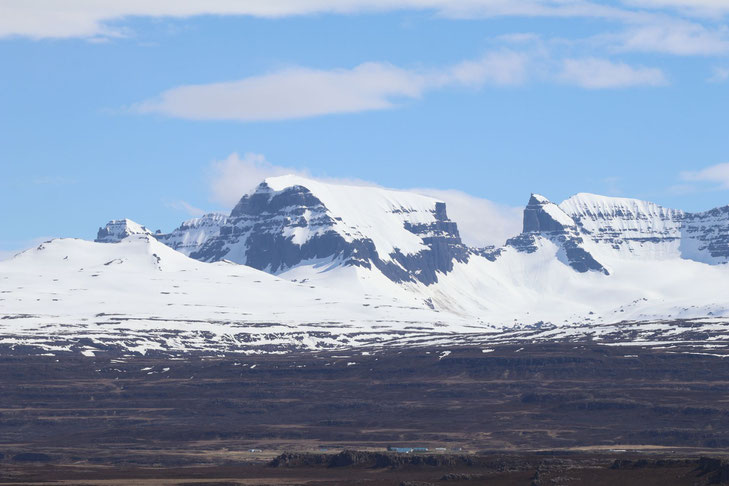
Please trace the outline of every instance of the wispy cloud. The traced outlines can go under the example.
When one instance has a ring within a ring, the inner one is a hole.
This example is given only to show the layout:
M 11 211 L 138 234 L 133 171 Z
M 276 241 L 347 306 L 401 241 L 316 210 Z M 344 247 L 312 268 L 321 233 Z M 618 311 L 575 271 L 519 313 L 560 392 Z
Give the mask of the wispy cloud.
M 499 85 L 518 84 L 525 78 L 526 57 L 508 50 L 488 54 L 477 60 L 466 61 L 444 69 L 432 70 L 405 69 L 391 64 L 372 62 L 361 64 L 351 69 L 338 69 L 326 70 L 297 67 L 229 82 L 181 86 L 165 91 L 156 98 L 132 105 L 132 111 L 145 114 L 154 113 L 185 119 L 254 121 L 292 119 L 332 114 L 349 113 L 392 108 L 403 100 L 420 98 L 426 91 L 452 86 L 478 86 L 488 83 Z
M 428 188 L 417 188 L 410 191 L 440 199 L 446 203 L 449 218 L 457 223 L 460 235 L 465 244 L 475 247 L 481 247 L 490 245 L 499 246 L 503 245 L 507 239 L 520 233 L 522 228 L 522 218 L 523 208 L 503 205 L 484 198 L 476 197 L 458 190 L 448 190 Z
M 226 207 L 233 207 L 240 199 L 244 195 L 250 192 L 267 177 L 290 174 L 309 176 L 303 171 L 298 169 L 273 165 L 261 154 L 247 153 L 242 157 L 237 153 L 233 153 L 222 160 L 212 162 L 209 168 L 209 183 L 212 199 Z
M 204 215 L 207 211 L 194 206 L 183 200 L 178 200 L 165 203 L 165 206 L 174 209 L 182 211 L 186 213 L 191 216 L 196 217 Z
M 704 56 L 721 55 L 729 52 L 729 30 L 724 26 L 710 28 L 696 23 L 671 19 L 660 19 L 662 21 L 630 26 L 620 33 L 599 35 L 596 39 L 601 39 L 612 49 L 618 51 L 633 51 L 649 53 L 661 53 L 686 56 L 692 56 L 699 55 Z
M 627 10 L 582 0 L 563 1 L 555 0 L 411 0 L 271 0 L 261 1 L 215 0 L 197 1 L 191 0 L 111 1 L 66 0 L 62 2 L 45 0 L 3 0 L 0 4 L 0 36 L 20 35 L 36 38 L 57 38 L 113 36 L 125 35 L 124 30 L 112 25 L 114 21 L 131 17 L 182 18 L 204 15 L 241 15 L 272 18 L 326 13 L 345 14 L 402 10 L 428 10 L 437 12 L 441 15 L 451 17 L 533 16 L 620 18 L 634 14 Z
M 715 17 L 722 16 L 729 13 L 729 3 L 725 0 L 623 0 L 624 4 L 638 7 L 655 9 L 660 8 L 667 8 L 676 9 L 684 13 L 692 14 L 702 16 L 711 16 Z
M 171 117 L 196 120 L 270 121 L 389 109 L 400 106 L 407 100 L 419 99 L 430 91 L 452 87 L 512 86 L 527 82 L 530 76 L 542 81 L 551 82 L 556 81 L 592 89 L 623 88 L 638 86 L 658 86 L 667 84 L 666 76 L 660 69 L 626 64 L 598 58 L 552 60 L 548 53 L 536 49 L 532 51 L 517 52 L 510 50 L 494 51 L 474 60 L 465 61 L 440 69 L 407 69 L 385 63 L 365 63 L 350 69 L 336 69 L 326 70 L 297 67 L 229 82 L 181 86 L 166 91 L 154 98 L 131 105 L 130 111 L 142 114 L 158 114 Z
M 0 37 L 16 35 L 37 38 L 66 38 L 81 37 L 91 39 L 129 35 L 118 21 L 133 17 L 172 18 L 186 18 L 205 15 L 228 16 L 248 16 L 272 18 L 318 14 L 350 14 L 409 10 L 432 11 L 443 17 L 454 18 L 530 17 L 595 18 L 634 23 L 649 20 L 657 15 L 652 11 L 670 9 L 707 15 L 720 16 L 729 12 L 726 0 L 625 0 L 621 3 L 609 3 L 585 0 L 316 0 L 272 0 L 260 1 L 218 0 L 196 1 L 192 0 L 112 1 L 65 0 L 61 2 L 45 0 L 4 0 L 0 5 Z
M 558 76 L 563 82 L 590 89 L 623 88 L 637 86 L 660 86 L 668 83 L 665 75 L 661 69 L 640 66 L 636 67 L 620 62 L 615 62 L 605 59 L 589 58 L 581 59 L 564 59 L 563 64 L 563 70 Z
M 378 63 L 366 63 L 351 69 L 337 69 L 329 71 L 299 67 L 259 76 L 254 76 L 237 81 L 175 87 L 162 93 L 159 97 L 136 104 L 131 108 L 138 113 L 156 113 L 179 118 L 205 120 L 234 120 L 243 121 L 291 119 L 335 113 L 345 113 L 390 108 L 397 99 L 420 97 L 427 85 L 427 80 L 423 75 L 386 64 Z
M 729 81 L 729 67 L 714 67 L 712 75 L 708 79 L 709 82 L 714 83 L 723 83 Z
M 725 190 L 729 189 L 729 163 L 722 163 L 710 166 L 697 171 L 688 171 L 681 173 L 681 178 L 686 181 L 710 183 L 712 189 L 718 189 Z

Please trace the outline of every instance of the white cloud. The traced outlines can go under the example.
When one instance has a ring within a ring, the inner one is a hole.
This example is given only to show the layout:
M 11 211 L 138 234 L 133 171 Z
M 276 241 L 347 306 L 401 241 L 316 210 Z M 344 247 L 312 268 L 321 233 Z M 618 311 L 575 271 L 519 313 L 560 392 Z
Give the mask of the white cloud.
M 623 32 L 615 35 L 599 36 L 616 44 L 616 50 L 628 51 L 654 52 L 678 55 L 719 55 L 729 52 L 729 32 L 725 26 L 711 29 L 696 23 L 668 20 L 658 23 L 652 23 L 630 27 Z
M 457 223 L 462 240 L 469 246 L 480 247 L 491 245 L 500 246 L 504 244 L 507 239 L 520 233 L 522 229 L 522 221 L 523 207 L 512 207 L 496 203 L 487 199 L 476 197 L 457 190 L 427 189 L 413 189 L 410 191 L 436 198 L 445 202 L 449 218 Z
M 659 86 L 667 84 L 667 80 L 663 72 L 659 69 L 640 66 L 636 67 L 620 62 L 614 62 L 606 59 L 590 58 L 563 60 L 563 70 L 558 76 L 563 82 L 576 85 L 590 89 L 621 88 L 636 86 Z
M 132 17 L 164 17 L 183 18 L 204 15 L 241 15 L 271 18 L 322 13 L 350 14 L 362 12 L 379 12 L 401 10 L 430 10 L 449 17 L 538 16 L 545 17 L 591 17 L 615 19 L 626 19 L 633 18 L 640 13 L 582 0 L 350 0 L 153 0 L 63 0 L 3 0 L 0 4 L 0 37 L 16 35 L 38 38 L 58 38 L 112 36 L 124 35 L 124 30 L 114 26 L 113 22 Z
M 428 189 L 398 189 L 430 196 L 445 201 L 449 217 L 457 222 L 463 241 L 470 246 L 502 245 L 506 239 L 521 232 L 522 209 L 503 205 L 456 190 Z M 224 160 L 213 162 L 210 168 L 211 172 L 210 187 L 214 200 L 227 207 L 233 207 L 243 195 L 248 194 L 267 177 L 289 174 L 295 174 L 325 182 L 365 186 L 382 187 L 372 182 L 356 179 L 312 177 L 308 171 L 274 165 L 267 161 L 263 155 L 248 153 L 241 157 L 234 152 Z
M 174 209 L 186 212 L 189 216 L 197 217 L 202 216 L 208 212 L 190 204 L 183 200 L 174 201 L 165 203 L 165 206 Z
M 525 81 L 529 59 L 526 54 L 509 51 L 501 51 L 487 54 L 479 59 L 464 61 L 453 66 L 442 73 L 431 75 L 430 85 L 436 87 L 442 85 L 460 84 L 479 87 L 484 84 L 507 85 L 516 85 Z
M 420 98 L 428 91 L 450 87 L 478 88 L 487 84 L 501 86 L 523 84 L 530 75 L 549 82 L 556 81 L 593 89 L 641 86 L 658 86 L 668 84 L 661 69 L 630 65 L 605 59 L 591 58 L 553 60 L 548 49 L 537 46 L 527 52 L 505 50 L 490 52 L 478 59 L 465 61 L 440 69 L 406 69 L 389 64 L 372 62 L 361 64 L 351 69 L 337 69 L 325 70 L 300 67 L 290 68 L 268 74 L 253 76 L 237 81 L 175 87 L 164 92 L 156 98 L 133 104 L 129 111 L 142 114 L 160 114 L 165 116 L 195 120 L 271 121 L 396 108 L 403 100 Z
M 688 171 L 681 173 L 681 178 L 686 181 L 703 182 L 716 184 L 718 189 L 729 189 L 729 163 L 722 163 L 707 167 L 698 171 Z
M 391 108 L 400 100 L 418 98 L 429 90 L 455 85 L 478 86 L 488 83 L 503 85 L 521 83 L 525 77 L 527 56 L 509 51 L 490 53 L 477 60 L 463 62 L 442 70 L 409 70 L 385 63 L 363 63 L 351 69 L 322 70 L 298 67 L 230 82 L 181 86 L 166 91 L 156 98 L 135 104 L 131 110 L 140 113 L 156 113 L 178 118 L 204 120 L 235 120 L 242 121 L 291 119 L 331 114 L 348 113 Z
M 307 175 L 304 171 L 274 165 L 268 162 L 262 154 L 247 153 L 241 158 L 237 153 L 233 153 L 223 160 L 212 162 L 210 169 L 210 188 L 213 200 L 227 207 L 233 207 L 240 199 L 244 195 L 250 192 L 267 177 L 290 174 Z
M 646 8 L 670 8 L 677 9 L 685 13 L 691 13 L 699 15 L 720 16 L 729 13 L 729 3 L 725 0 L 623 0 L 624 4 Z
M 350 70 L 338 69 L 329 71 L 304 68 L 292 68 L 270 74 L 254 76 L 237 81 L 177 87 L 164 92 L 156 99 L 142 102 L 133 106 L 133 110 L 142 113 L 158 113 L 179 118 L 208 120 L 213 119 L 249 121 L 254 120 L 275 120 L 306 117 L 335 113 L 343 113 L 390 108 L 395 99 L 420 97 L 428 82 L 423 75 L 386 64 L 378 63 L 365 63 Z
M 708 81 L 712 83 L 723 83 L 729 80 L 729 68 L 725 67 L 715 67 L 713 70 L 712 76 L 708 78 Z

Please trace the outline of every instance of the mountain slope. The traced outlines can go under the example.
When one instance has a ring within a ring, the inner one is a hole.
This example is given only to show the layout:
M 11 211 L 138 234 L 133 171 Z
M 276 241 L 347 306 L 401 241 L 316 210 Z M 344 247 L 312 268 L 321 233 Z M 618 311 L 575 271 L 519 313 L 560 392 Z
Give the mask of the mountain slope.
M 119 220 L 111 220 L 103 228 L 99 228 L 95 242 L 110 243 L 116 243 L 129 236 L 134 235 L 152 235 L 151 231 L 145 227 L 129 219 L 123 219 Z
M 199 240 L 189 237 L 192 228 L 187 224 L 159 239 L 201 261 L 217 261 L 225 259 L 277 274 L 310 261 L 339 261 L 342 265 L 376 268 L 394 282 L 418 281 L 428 284 L 437 282 L 438 272 L 448 272 L 454 261 L 467 260 L 468 253 L 459 236 L 456 224 L 448 219 L 444 203 L 428 197 L 378 188 L 329 184 L 295 176 L 283 176 L 266 179 L 252 194 L 243 197 L 226 219 L 215 220 L 221 224 L 208 238 L 196 245 L 186 246 L 181 241 Z
M 419 298 L 404 292 L 382 295 L 288 281 L 246 266 L 222 262 L 207 263 L 194 260 L 145 235 L 133 235 L 115 244 L 105 244 L 73 239 L 52 240 L 0 263 L 0 303 L 3 317 L 0 321 L 0 345 L 42 343 L 48 349 L 67 349 L 70 342 L 91 338 L 94 342 L 120 345 L 131 350 L 154 349 L 211 349 L 232 347 L 255 348 L 270 345 L 322 347 L 365 339 L 375 341 L 414 322 L 434 331 L 447 318 L 451 324 L 461 322 L 459 318 L 435 313 Z
M 524 210 L 523 231 L 501 248 L 477 249 L 465 247 L 441 200 L 380 188 L 326 184 L 296 176 L 269 178 L 238 203 L 229 215 L 213 214 L 187 221 L 170 234 L 155 234 L 130 220 L 115 220 L 99 231 L 98 243 L 76 240 L 53 240 L 0 263 L 0 346 L 37 345 L 47 349 L 78 349 L 82 342 L 131 350 L 266 350 L 296 347 L 320 348 L 367 345 L 448 343 L 459 339 L 474 343 L 503 339 L 563 339 L 616 337 L 644 342 L 665 342 L 700 335 L 729 340 L 729 297 L 729 206 L 701 213 L 687 213 L 636 200 L 579 194 L 557 205 L 534 193 Z M 695 318 L 688 332 L 673 322 Z
M 591 253 L 584 248 L 584 241 L 574 219 L 567 215 L 561 208 L 540 195 L 532 195 L 527 206 L 524 211 L 522 234 L 507 241 L 507 246 L 511 246 L 521 252 L 530 253 L 536 251 L 540 239 L 545 239 L 555 244 L 559 249 L 557 257 L 578 272 L 598 271 L 607 274 L 608 272 L 602 264 L 595 259 Z
M 729 262 L 729 206 L 698 213 L 691 213 L 667 208 L 648 202 L 635 199 L 609 197 L 580 193 L 561 203 L 560 208 L 574 220 L 584 238 L 596 244 L 596 251 L 609 254 L 612 258 L 638 258 L 665 259 L 682 258 L 712 264 Z

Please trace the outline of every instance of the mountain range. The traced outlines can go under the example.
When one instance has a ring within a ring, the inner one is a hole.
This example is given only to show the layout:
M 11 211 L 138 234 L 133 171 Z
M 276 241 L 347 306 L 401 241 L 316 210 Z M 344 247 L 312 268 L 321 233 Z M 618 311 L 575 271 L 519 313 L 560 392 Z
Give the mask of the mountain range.
M 290 175 L 266 179 L 238 202 L 229 214 L 212 213 L 185 222 L 170 233 L 154 232 L 128 219 L 112 220 L 98 231 L 96 242 L 73 239 L 55 239 L 0 263 L 0 346 L 29 346 L 51 351 L 79 350 L 90 354 L 110 346 L 139 352 L 148 351 L 305 348 L 446 342 L 456 339 L 485 344 L 500 339 L 617 339 L 638 343 L 691 339 L 697 330 L 711 337 L 723 336 L 729 316 L 729 206 L 694 214 L 634 199 L 580 193 L 558 204 L 533 193 L 523 212 L 523 231 L 499 247 L 469 248 L 460 237 L 457 222 L 449 219 L 445 202 L 417 194 L 373 187 L 338 185 Z

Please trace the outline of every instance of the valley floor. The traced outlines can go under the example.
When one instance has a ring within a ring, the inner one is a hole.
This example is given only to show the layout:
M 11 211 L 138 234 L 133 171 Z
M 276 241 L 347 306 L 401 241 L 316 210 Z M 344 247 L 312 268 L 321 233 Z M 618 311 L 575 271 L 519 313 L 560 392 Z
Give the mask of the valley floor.
M 729 362 L 722 352 L 673 347 L 612 346 L 582 343 L 431 347 L 294 352 L 284 354 L 174 355 L 129 356 L 109 351 L 88 357 L 73 353 L 52 356 L 6 351 L 0 359 L 0 483 L 37 483 L 54 479 L 63 484 L 397 484 L 407 480 L 440 484 L 479 484 L 478 478 L 490 474 L 495 484 L 530 484 L 540 466 L 542 484 L 704 484 L 715 474 L 699 467 L 698 456 L 719 456 L 729 448 Z M 403 457 L 436 457 L 441 459 L 395 465 L 376 459 L 388 446 L 429 448 Z M 375 453 L 333 467 L 328 461 L 345 449 Z M 284 451 L 314 456 L 291 456 L 276 468 L 266 464 Z M 634 461 L 612 468 L 616 459 Z

